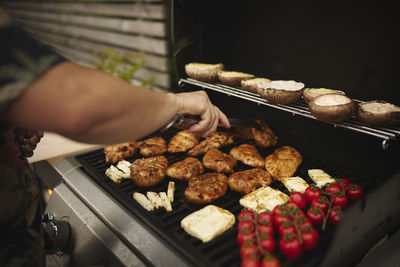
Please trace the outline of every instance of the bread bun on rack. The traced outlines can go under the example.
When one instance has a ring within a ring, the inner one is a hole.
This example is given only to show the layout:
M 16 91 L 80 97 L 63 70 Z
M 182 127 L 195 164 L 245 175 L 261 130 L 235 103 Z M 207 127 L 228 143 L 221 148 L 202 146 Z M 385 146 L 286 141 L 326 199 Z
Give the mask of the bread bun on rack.
M 298 82 L 291 80 L 275 80 L 277 81 L 263 82 L 259 83 L 257 87 L 257 91 L 260 96 L 268 101 L 268 102 L 276 104 L 288 104 L 293 103 L 299 100 L 301 96 L 304 89 L 304 83 Z
M 255 79 L 251 79 L 243 80 L 241 82 L 241 87 L 245 90 L 250 92 L 257 93 L 257 88 L 259 83 L 264 82 L 268 82 L 272 81 L 266 78 L 253 78 Z
M 357 116 L 359 120 L 369 125 L 376 126 L 383 126 L 400 125 L 400 107 L 394 105 L 383 101 L 373 100 L 375 101 L 370 101 L 358 104 Z
M 312 99 L 320 95 L 327 94 L 338 94 L 345 95 L 345 92 L 338 90 L 323 88 L 307 88 L 303 91 L 303 95 L 304 99 L 307 103 Z
M 318 120 L 331 123 L 345 120 L 351 117 L 351 115 L 356 111 L 356 105 L 354 101 L 350 98 L 344 95 L 338 94 L 324 94 L 314 98 L 308 103 L 310 111 L 316 118 Z
M 218 73 L 218 78 L 221 83 L 230 86 L 239 86 L 241 85 L 241 81 L 250 79 L 254 78 L 254 75 L 240 72 L 232 71 L 221 71 L 219 72 Z
M 185 65 L 185 69 L 186 73 L 189 77 L 200 81 L 207 82 L 212 82 L 218 80 L 218 75 L 217 77 L 218 72 L 224 69 L 224 65 L 221 63 L 216 64 L 196 63 L 190 63 Z

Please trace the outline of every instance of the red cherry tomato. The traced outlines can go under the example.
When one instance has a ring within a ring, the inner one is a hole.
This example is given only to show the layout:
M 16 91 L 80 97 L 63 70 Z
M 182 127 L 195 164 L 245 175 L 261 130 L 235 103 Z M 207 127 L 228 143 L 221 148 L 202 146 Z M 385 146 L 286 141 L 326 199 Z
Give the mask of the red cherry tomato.
M 318 226 L 322 224 L 324 219 L 324 215 L 320 207 L 310 207 L 307 212 L 307 217 L 309 218 L 313 225 Z
M 329 202 L 328 198 L 324 196 L 320 196 L 319 198 L 314 198 L 311 203 L 312 208 L 313 207 L 317 207 L 321 208 L 321 209 L 325 214 L 329 207 Z
M 360 199 L 363 195 L 363 190 L 361 186 L 354 184 L 350 184 L 346 189 L 346 193 L 349 198 L 349 199 L 354 200 Z
M 256 236 L 254 231 L 250 231 L 249 229 L 242 229 L 242 230 L 238 232 L 237 241 L 240 246 L 241 246 L 245 243 L 251 241 L 256 240 Z
M 241 258 L 254 257 L 254 256 L 258 258 L 260 253 L 260 252 L 258 249 L 257 242 L 255 241 L 248 241 L 250 242 L 246 242 L 241 246 L 240 253 Z
M 344 192 L 335 192 L 332 198 L 332 206 L 340 206 L 344 211 L 348 204 L 348 200 L 347 197 Z
M 297 219 L 305 216 L 304 212 L 298 208 L 290 208 L 291 215 L 292 215 L 294 219 Z
M 337 192 L 343 191 L 343 190 L 340 184 L 332 184 L 325 188 L 325 193 L 329 194 L 327 195 L 332 195 Z
M 302 246 L 298 239 L 296 235 L 290 234 L 286 235 L 285 235 L 279 239 L 279 247 L 281 251 L 287 258 L 291 260 L 295 260 L 299 258 L 301 256 L 302 250 Z
M 239 222 L 238 225 L 238 232 L 240 232 L 244 229 L 246 229 L 250 232 L 254 232 L 255 228 L 254 222 L 246 221 L 242 222 Z
M 262 267 L 279 267 L 281 266 L 279 260 L 275 257 L 274 257 L 270 254 L 269 254 L 263 258 L 261 264 Z
M 275 251 L 275 242 L 273 238 L 273 236 L 267 235 L 262 235 L 261 237 L 260 235 L 259 243 L 262 249 L 267 252 L 272 253 Z
M 305 226 L 310 226 L 312 227 L 313 225 L 310 219 L 305 216 L 303 216 L 296 219 L 296 220 L 300 228 L 307 227 Z
M 328 216 L 328 218 L 329 222 L 333 224 L 333 225 L 337 225 L 341 218 L 343 214 L 342 210 L 340 206 L 336 206 L 332 208 Z
M 350 181 L 348 179 L 344 178 L 339 178 L 338 180 L 340 185 L 344 187 L 345 188 L 349 186 L 350 185 Z
M 258 234 L 261 236 L 265 234 L 272 236 L 274 235 L 274 229 L 273 225 L 258 225 L 257 230 Z
M 288 215 L 284 215 L 278 214 L 274 216 L 274 223 L 275 227 L 280 227 L 278 226 L 282 224 L 282 223 L 286 221 L 291 220 L 291 217 Z
M 303 249 L 307 251 L 310 251 L 314 249 L 317 244 L 319 239 L 319 235 L 317 231 L 311 227 L 308 226 L 301 229 L 301 235 L 303 243 Z
M 284 221 L 278 228 L 278 232 L 280 237 L 284 236 L 286 234 L 296 234 L 297 232 L 297 231 L 292 221 Z
M 250 210 L 244 210 L 240 212 L 238 216 L 238 221 L 240 222 L 244 222 L 251 221 L 251 222 L 255 220 L 255 216 L 254 211 Z
M 296 204 L 299 209 L 304 210 L 307 204 L 305 196 L 302 193 L 298 192 L 294 192 L 290 194 L 290 201 Z
M 268 225 L 272 223 L 273 223 L 273 216 L 271 212 L 261 212 L 258 214 L 257 221 L 258 225 Z
M 317 198 L 321 196 L 323 192 L 322 191 L 322 190 L 314 185 L 312 185 L 307 188 L 306 189 L 304 194 L 307 202 L 308 203 L 310 204 L 314 198 Z
M 298 206 L 293 202 L 291 201 L 286 203 L 283 205 L 287 208 L 298 208 Z
M 275 217 L 276 214 L 280 214 L 283 210 L 281 209 L 285 206 L 283 205 L 278 205 L 274 207 L 272 211 L 272 213 Z
M 242 259 L 241 266 L 242 267 L 259 267 L 260 265 L 260 263 L 257 257 L 249 257 Z

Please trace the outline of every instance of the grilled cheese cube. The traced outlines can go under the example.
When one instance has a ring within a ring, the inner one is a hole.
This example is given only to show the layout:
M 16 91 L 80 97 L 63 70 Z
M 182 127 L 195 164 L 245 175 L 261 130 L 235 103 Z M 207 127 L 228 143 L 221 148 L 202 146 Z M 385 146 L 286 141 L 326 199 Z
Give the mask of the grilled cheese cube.
M 163 207 L 163 202 L 159 195 L 160 194 L 158 194 L 154 192 L 148 191 L 146 194 L 147 198 L 151 201 L 152 205 L 157 209 L 161 207 Z
M 130 167 L 131 163 L 130 162 L 125 160 L 120 160 L 122 161 L 119 161 L 116 167 L 124 173 L 124 176 L 121 178 L 130 178 Z
M 292 177 L 282 178 L 281 181 L 287 189 L 291 192 L 299 192 L 304 194 L 305 191 L 308 186 L 309 188 L 309 185 L 305 180 L 300 177 L 296 176 L 297 177 Z
M 312 180 L 316 183 L 317 186 L 321 188 L 327 184 L 332 183 L 336 182 L 335 181 L 331 176 L 322 170 L 320 169 L 310 169 L 309 171 L 308 169 L 308 174 Z
M 133 195 L 133 199 L 134 199 L 144 208 L 149 211 L 153 211 L 154 209 L 154 207 L 149 199 L 146 198 L 146 196 L 138 192 L 134 192 Z
M 112 164 L 105 172 L 106 176 L 110 178 L 113 182 L 118 183 L 118 184 L 121 183 L 122 177 L 125 175 L 124 172 L 123 172 L 114 166 Z
M 163 206 L 167 212 L 171 212 L 172 210 L 171 202 L 169 200 L 166 193 L 164 192 L 159 192 L 159 197 L 161 198 Z
M 203 242 L 207 242 L 213 239 L 219 235 L 223 233 L 234 225 L 235 221 L 235 217 L 232 213 L 227 210 L 221 208 L 214 205 L 207 205 L 207 206 L 185 217 L 181 222 L 181 226 L 186 232 L 195 237 L 203 241 Z
M 275 206 L 283 204 L 289 201 L 289 196 L 282 192 L 276 189 L 269 187 L 260 187 L 260 188 L 242 197 L 239 202 L 242 206 L 248 209 L 251 209 L 257 212 L 257 213 L 268 210 L 272 211 Z
M 168 199 L 171 203 L 175 200 L 174 199 L 175 183 L 172 181 L 171 180 L 168 184 L 167 194 L 168 198 Z

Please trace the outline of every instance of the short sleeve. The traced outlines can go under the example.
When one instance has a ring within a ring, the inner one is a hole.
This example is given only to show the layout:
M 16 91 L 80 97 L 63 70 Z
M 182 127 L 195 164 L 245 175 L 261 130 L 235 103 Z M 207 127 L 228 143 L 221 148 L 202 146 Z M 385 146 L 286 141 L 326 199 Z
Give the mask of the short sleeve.
M 29 36 L 27 32 L 16 24 L 4 11 L 0 6 L 0 34 L 1 38 L 0 61 L 0 112 L 6 108 L 9 104 L 23 93 L 26 87 L 48 70 L 55 65 L 66 59 L 54 52 L 51 48 Z

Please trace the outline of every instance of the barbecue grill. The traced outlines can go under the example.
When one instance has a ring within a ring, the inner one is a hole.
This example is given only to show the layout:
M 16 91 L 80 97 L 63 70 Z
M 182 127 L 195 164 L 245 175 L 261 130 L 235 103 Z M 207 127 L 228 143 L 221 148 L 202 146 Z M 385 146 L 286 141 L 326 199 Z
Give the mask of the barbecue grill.
M 392 44 L 381 51 L 382 43 L 378 40 L 356 49 L 360 55 L 351 54 L 364 38 L 372 15 L 376 20 L 375 28 L 369 30 L 379 32 L 384 40 L 396 41 L 378 30 L 384 27 L 391 29 L 391 11 L 380 6 L 347 4 L 346 9 L 338 4 L 327 9 L 316 2 L 310 8 L 296 4 L 232 1 L 172 1 L 172 46 L 175 57 L 180 91 L 206 90 L 212 101 L 230 117 L 264 119 L 279 138 L 277 146 L 260 150 L 261 155 L 265 157 L 281 145 L 291 145 L 303 155 L 303 162 L 296 173 L 310 183 L 306 170 L 314 168 L 322 169 L 334 177 L 347 177 L 351 182 L 362 185 L 365 191 L 364 199 L 351 203 L 337 227 L 330 227 L 324 232 L 320 232 L 320 240 L 315 250 L 303 253 L 300 259 L 294 262 L 287 260 L 277 252 L 283 266 L 353 266 L 359 263 L 367 265 L 378 258 L 390 265 L 398 262 L 398 257 L 381 258 L 382 253 L 373 253 L 371 248 L 383 243 L 387 251 L 398 246 L 392 237 L 398 232 L 400 224 L 400 173 L 396 162 L 399 149 L 400 128 L 371 127 L 360 122 L 354 117 L 344 122 L 328 124 L 316 120 L 303 101 L 288 105 L 272 104 L 253 93 L 217 83 L 206 83 L 188 78 L 183 71 L 184 64 L 191 62 L 224 63 L 227 69 L 246 72 L 272 79 L 293 79 L 305 82 L 307 86 L 345 88 L 346 94 L 360 102 L 378 97 L 398 105 L 400 100 L 394 91 L 398 86 L 390 75 L 394 73 L 393 58 L 386 58 L 386 64 L 381 64 L 379 55 L 399 55 Z M 46 211 L 54 214 L 56 218 L 70 222 L 72 233 L 69 250 L 62 256 L 52 256 L 52 261 L 80 266 L 240 266 L 239 247 L 236 240 L 236 224 L 229 230 L 208 243 L 204 243 L 186 233 L 180 226 L 181 219 L 204 206 L 191 204 L 184 199 L 185 182 L 175 181 L 176 189 L 172 212 L 168 213 L 161 209 L 151 212 L 144 210 L 132 197 L 133 191 L 143 192 L 150 191 L 157 192 L 166 191 L 168 179 L 153 187 L 140 189 L 128 179 L 117 185 L 105 176 L 106 164 L 102 149 L 63 158 L 54 168 L 62 181 L 55 189 Z M 237 215 L 241 210 L 239 193 L 229 190 L 226 195 L 212 203 Z M 326 28 L 330 23 L 345 28 L 357 27 L 359 34 L 345 40 L 349 49 L 340 45 L 343 37 L 336 27 Z M 377 51 L 368 62 L 358 60 L 363 50 Z M 185 154 L 167 154 L 170 164 L 183 159 Z M 160 135 L 168 141 L 178 130 L 170 129 L 165 132 L 151 135 Z M 226 153 L 234 146 L 250 141 L 238 138 L 233 145 L 220 149 Z M 270 186 L 288 193 L 282 184 L 274 181 Z M 243 170 L 247 167 L 239 163 L 235 170 Z M 345 65 L 338 58 L 348 58 Z M 298 37 L 306 32 L 309 39 L 302 36 Z M 384 81 L 382 86 L 375 81 Z M 130 161 L 140 156 L 135 154 Z

